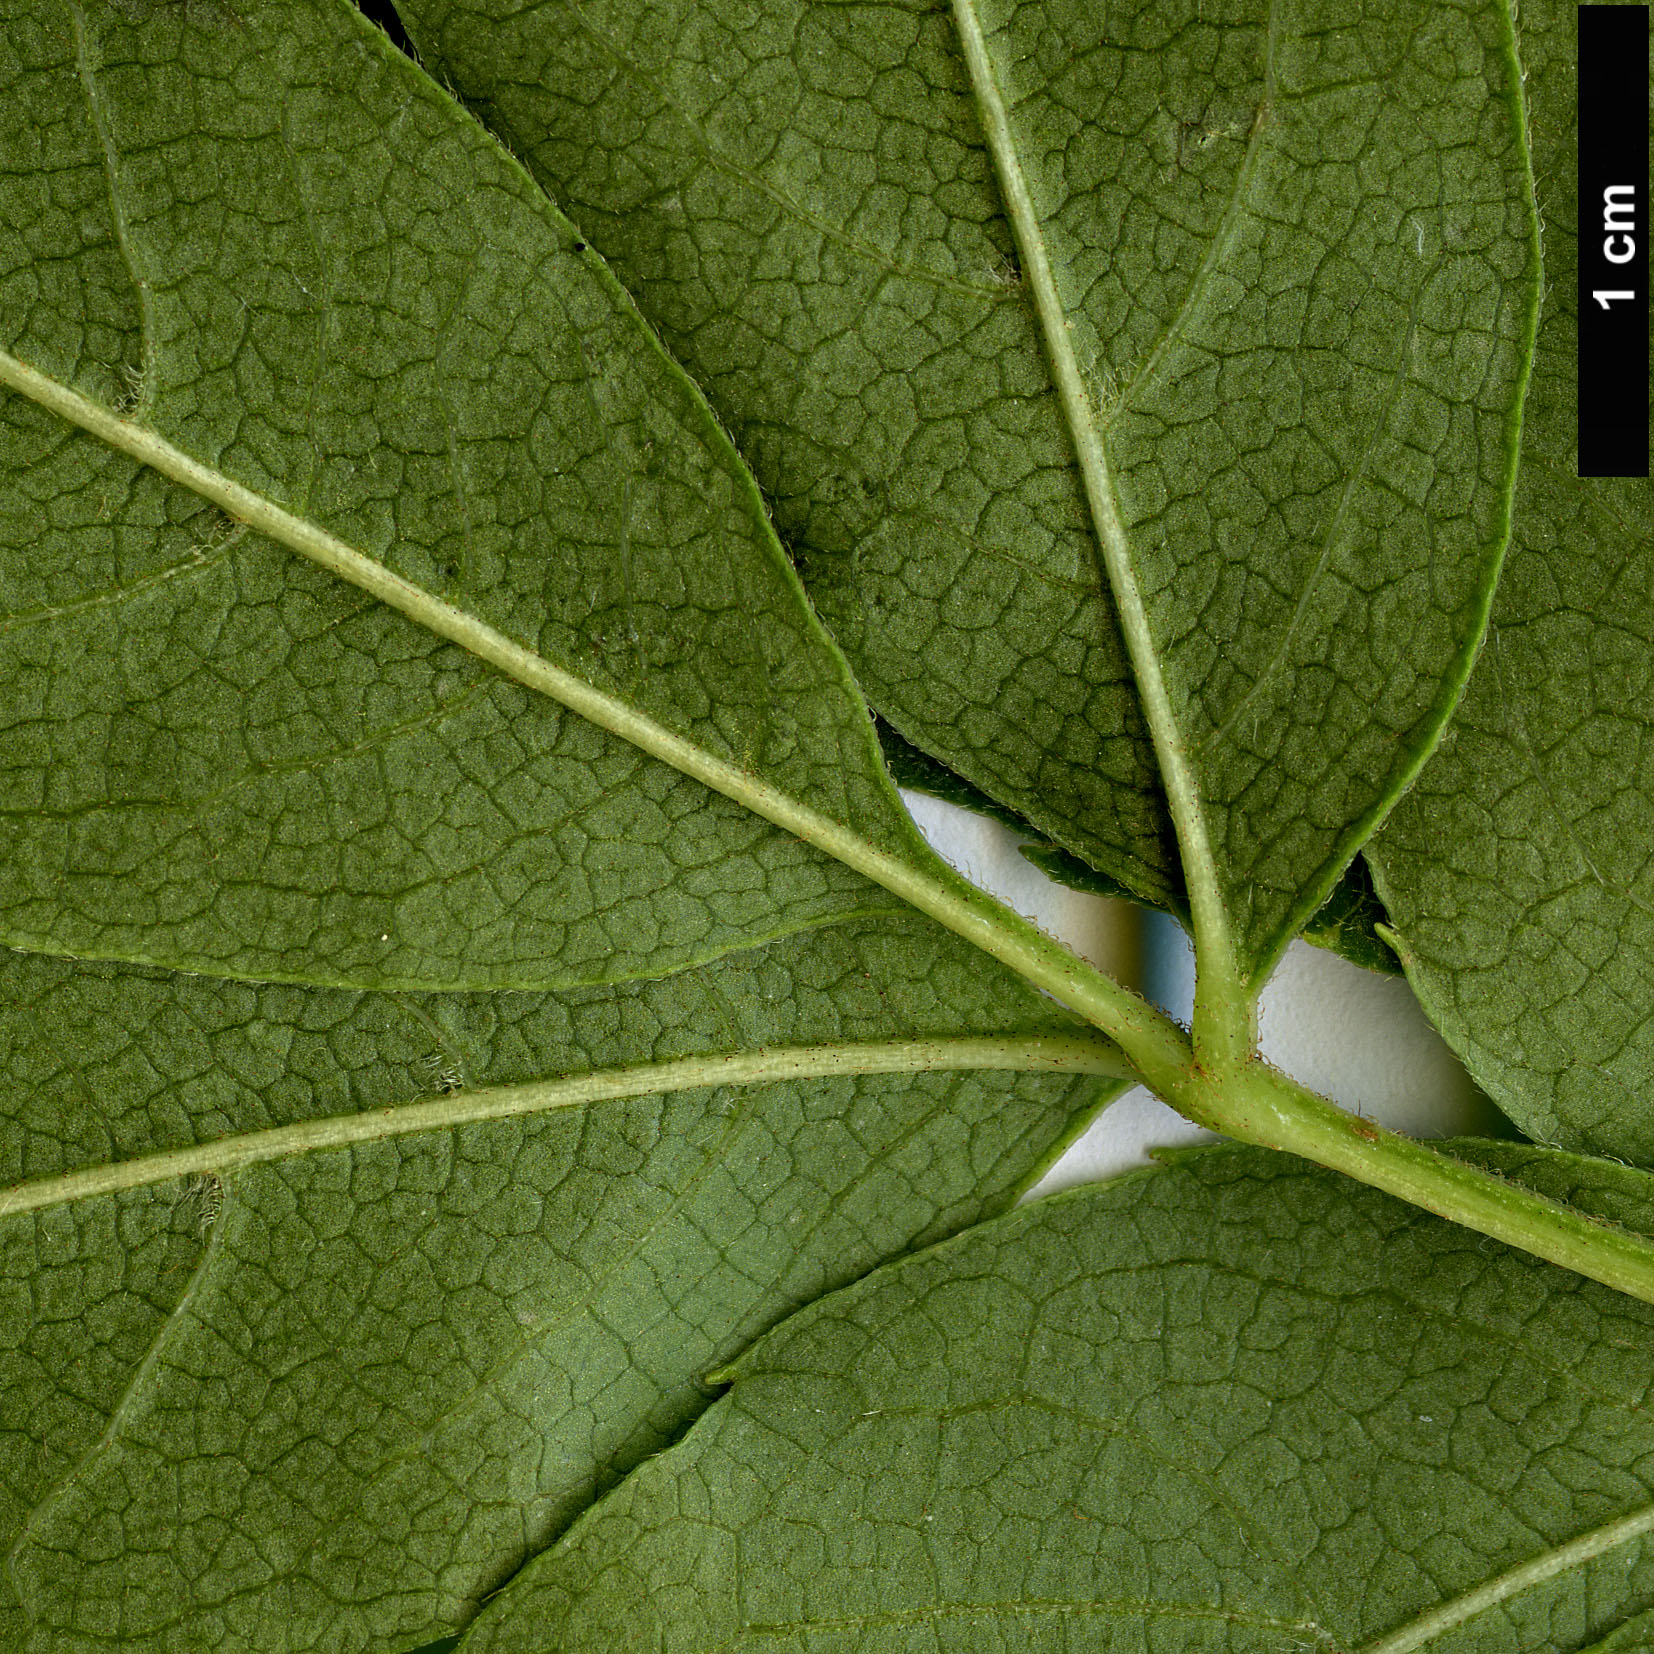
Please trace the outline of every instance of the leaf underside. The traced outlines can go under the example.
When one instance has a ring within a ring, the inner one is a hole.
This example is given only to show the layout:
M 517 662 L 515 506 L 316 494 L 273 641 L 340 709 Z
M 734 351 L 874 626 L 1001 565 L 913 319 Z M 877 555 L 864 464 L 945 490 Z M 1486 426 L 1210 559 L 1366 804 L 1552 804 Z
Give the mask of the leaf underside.
M 1098 1082 L 1072 1076 L 948 1071 L 649 1093 L 575 1109 L 285 1157 L 278 1162 L 0 1217 L 0 1646 L 26 1654 L 92 1649 L 293 1651 L 408 1646 L 466 1622 L 482 1598 L 629 1466 L 673 1438 L 710 1398 L 703 1376 L 786 1312 L 889 1257 L 993 1213 L 1034 1177 L 1094 1106 Z M 234 982 L 12 954 L 0 965 L 0 1047 L 7 1055 L 0 1184 L 345 1113 L 379 1119 L 410 1097 L 591 1070 L 771 1047 L 987 1032 L 1013 1039 L 1074 1029 L 1072 1019 L 926 920 L 838 925 L 658 980 L 545 994 L 392 995 Z
M 24 1654 L 406 1651 L 478 1622 L 466 1648 L 1079 1648 L 1350 1648 L 1553 1553 L 1561 1562 L 1430 1647 L 1625 1646 L 1654 1593 L 1640 1535 L 1567 1552 L 1648 1507 L 1644 1310 L 1297 1165 L 1232 1151 L 1008 1216 L 825 1298 L 880 1265 L 1003 1212 L 1112 1088 L 1084 1075 L 967 1067 L 666 1090 L 392 1136 L 405 1104 L 653 1064 L 890 1042 L 1074 1040 L 1077 1020 L 844 864 L 847 853 L 956 890 L 901 811 L 862 692 L 929 759 L 1136 898 L 1176 910 L 1204 891 L 1254 978 L 1311 917 L 1343 951 L 1382 947 L 1350 859 L 1436 742 L 1476 647 L 1504 540 L 1538 276 L 1509 18 L 1502 4 L 1259 3 L 819 5 L 792 0 L 405 7 L 423 57 L 484 125 L 341 0 L 0 0 L 0 348 L 14 372 L 0 402 L 0 941 L 0 1117 L 0 1180 L 52 1196 L 0 1219 L 0 1646 Z M 254 531 L 153 458 L 162 448 L 343 546 L 620 709 L 603 727 L 301 557 L 303 533 Z M 77 1198 L 81 1173 L 284 1128 L 299 1136 L 265 1163 Z M 1499 1167 L 1647 1230 L 1644 1181 L 1554 1156 L 1487 1151 Z M 735 779 L 714 792 L 624 733 L 643 722 Z M 101 427 L 22 387 L 30 372 L 116 416 Z M 762 795 L 823 824 L 810 840 L 754 813 Z M 1057 327 L 1018 268 L 1038 254 L 1054 273 Z M 1179 860 L 1166 801 L 1183 774 L 1194 791 Z M 378 1141 L 325 1147 L 337 1119 L 385 1123 Z M 988 78 L 967 73 L 958 21 L 985 38 Z
M 933 868 L 888 783 L 864 706 L 774 537 L 751 479 L 696 392 L 573 229 L 507 156 L 349 5 L 122 10 L 55 3 L 14 6 L 0 68 L 0 345 L 32 369 L 130 417 L 139 450 L 147 434 L 367 556 L 453 608 L 903 863 Z M 894 905 L 842 866 L 269 542 L 126 452 L 9 392 L 0 397 L 0 627 L 7 807 L 0 819 L 0 936 L 14 945 L 248 976 L 376 987 L 554 986 L 656 973 L 799 927 Z
M 943 7 L 681 0 L 640 10 L 621 0 L 497 11 L 456 0 L 409 0 L 400 8 L 422 54 L 520 154 L 604 253 L 733 431 L 866 691 L 897 730 L 1111 878 L 1157 905 L 1177 907 L 1180 887 L 1157 766 L 1125 661 L 1075 454 L 1077 416 L 1100 431 L 1182 758 L 1193 770 L 1227 920 L 1244 963 L 1265 970 L 1417 767 L 1450 710 L 1480 631 L 1504 536 L 1538 265 L 1505 7 L 1393 7 L 1366 19 L 1337 4 L 1106 7 L 1049 1 L 987 8 L 980 18 L 1085 393 L 1081 410 L 1059 406 L 1035 314 L 999 204 L 974 93 Z
M 1583 1649 L 1654 1603 L 1654 1426 L 1647 1414 L 1651 1310 L 1320 1171 L 1250 1149 L 1179 1154 L 1168 1167 L 1028 1206 L 809 1307 L 763 1340 L 734 1367 L 734 1387 L 680 1443 L 642 1468 L 491 1604 L 464 1643 L 466 1654 L 544 1654 L 571 1648 L 646 1647 L 670 1654 L 738 1648 L 976 1654 L 996 1650 L 1351 1651 L 1480 1654 Z M 1481 1145 L 1476 1154 L 1513 1176 L 1648 1226 L 1654 1199 L 1647 1175 L 1539 1151 Z
M 1075 1019 L 824 854 L 355 591 L 143 463 L 150 441 L 316 527 L 894 862 L 940 879 L 890 787 L 866 710 L 773 535 L 753 483 L 693 388 L 571 226 L 487 136 L 347 5 L 16 6 L 0 36 L 0 349 L 125 419 L 115 446 L 15 394 L 0 396 L 3 841 L 0 930 L 16 946 L 0 974 L 7 1063 L 0 1176 L 64 1198 L 1 1220 L 0 1641 L 9 1651 L 402 1649 L 463 1626 L 483 1597 L 631 1464 L 675 1436 L 708 1400 L 704 1374 L 800 1302 L 1001 1207 L 1038 1174 L 1099 1100 L 1094 1078 L 953 1068 L 674 1091 L 325 1149 L 328 1119 L 391 1120 L 408 1100 L 630 1065 L 800 1045 L 1075 1034 Z M 299 1133 L 292 1153 L 245 1169 L 73 1199 L 87 1169 L 279 1128 Z
M 1477 1079 L 1522 1129 L 1540 1140 L 1654 1164 L 1654 856 L 1654 731 L 1648 711 L 1654 686 L 1654 492 L 1646 479 L 1581 479 L 1576 473 L 1576 8 L 1545 1 L 1522 7 L 1522 47 L 1545 244 L 1547 295 L 1526 415 L 1513 536 L 1485 648 L 1449 736 L 1370 851 L 1420 999 Z

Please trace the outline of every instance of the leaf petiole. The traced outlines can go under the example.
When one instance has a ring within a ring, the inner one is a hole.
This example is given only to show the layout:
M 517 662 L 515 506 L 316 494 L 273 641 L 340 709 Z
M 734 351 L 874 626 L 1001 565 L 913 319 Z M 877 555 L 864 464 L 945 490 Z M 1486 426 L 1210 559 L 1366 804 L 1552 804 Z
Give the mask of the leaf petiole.
M 1168 1102 L 1192 1120 L 1240 1141 L 1288 1152 L 1350 1176 L 1430 1212 L 1647 1302 L 1654 1303 L 1654 1242 L 1339 1108 L 1256 1058 L 1243 1070 L 1217 1078 L 1193 1074 Z

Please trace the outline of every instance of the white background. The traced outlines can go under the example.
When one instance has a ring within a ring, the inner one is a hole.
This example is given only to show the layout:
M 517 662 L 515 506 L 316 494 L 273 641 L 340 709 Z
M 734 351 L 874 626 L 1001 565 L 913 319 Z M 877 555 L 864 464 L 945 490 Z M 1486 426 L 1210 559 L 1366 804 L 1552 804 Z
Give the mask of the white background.
M 1426 1019 L 1403 978 L 1365 971 L 1322 949 L 1294 941 L 1260 999 L 1260 1044 L 1264 1055 L 1298 1080 L 1369 1117 L 1418 1136 L 1488 1133 L 1498 1118 Z M 1175 920 L 1055 885 L 1018 853 L 1019 837 L 997 823 L 918 793 L 904 793 L 904 799 L 925 837 L 960 871 L 1118 978 L 1138 988 L 1186 1024 L 1192 1000 L 1193 968 L 1187 941 Z M 1145 1164 L 1149 1148 L 1211 1139 L 1137 1086 L 1111 1105 L 1048 1173 L 1029 1198 Z

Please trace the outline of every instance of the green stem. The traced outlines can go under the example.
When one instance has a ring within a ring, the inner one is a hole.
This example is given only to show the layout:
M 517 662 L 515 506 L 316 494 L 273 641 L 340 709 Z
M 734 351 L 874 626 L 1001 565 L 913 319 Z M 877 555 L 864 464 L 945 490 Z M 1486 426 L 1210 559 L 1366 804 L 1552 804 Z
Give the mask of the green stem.
M 1215 1079 L 1191 1074 L 1169 1102 L 1194 1121 L 1238 1140 L 1292 1153 L 1352 1177 L 1442 1217 L 1646 1302 L 1654 1303 L 1654 1241 L 1619 1228 L 1343 1110 L 1257 1059 L 1244 1070 Z

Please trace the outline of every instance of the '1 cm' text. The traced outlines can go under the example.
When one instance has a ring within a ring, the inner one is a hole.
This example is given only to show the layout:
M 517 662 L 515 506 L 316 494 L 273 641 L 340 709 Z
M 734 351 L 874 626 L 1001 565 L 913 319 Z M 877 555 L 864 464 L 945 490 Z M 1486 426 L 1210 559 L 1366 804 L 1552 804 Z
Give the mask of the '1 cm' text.
M 1622 265 L 1629 263 L 1636 255 L 1635 228 L 1635 191 L 1632 185 L 1611 185 L 1603 189 L 1603 255 L 1611 264 Z M 1593 289 L 1592 296 L 1606 312 L 1614 301 L 1637 299 L 1636 291 L 1624 289 Z

